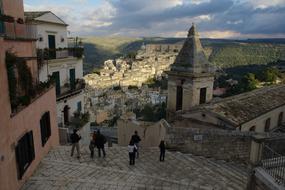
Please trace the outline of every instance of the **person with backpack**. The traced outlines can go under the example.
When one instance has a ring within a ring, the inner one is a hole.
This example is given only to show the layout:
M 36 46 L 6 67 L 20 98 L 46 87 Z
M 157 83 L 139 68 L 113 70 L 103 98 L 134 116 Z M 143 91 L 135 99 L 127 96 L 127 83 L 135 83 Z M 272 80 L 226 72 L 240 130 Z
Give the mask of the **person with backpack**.
M 135 165 L 135 155 L 137 147 L 136 146 L 133 140 L 131 138 L 131 140 L 128 146 L 129 158 L 129 165 Z
M 104 144 L 107 142 L 105 136 L 100 133 L 100 129 L 99 131 L 98 129 L 95 141 L 96 146 L 98 150 L 98 157 L 101 157 L 101 149 L 103 153 L 103 157 L 107 156 L 106 155 L 104 147 Z
M 95 143 L 96 137 L 96 133 L 95 130 L 92 136 L 92 138 L 90 142 L 89 147 L 91 154 L 91 158 L 94 158 L 94 153 Z
M 73 132 L 70 137 L 72 145 L 71 153 L 71 157 L 72 157 L 74 153 L 74 150 L 76 147 L 77 155 L 78 160 L 80 157 L 80 151 L 79 142 L 81 138 L 82 137 L 77 134 L 77 129 L 74 129 Z
M 136 158 L 139 158 L 139 143 L 141 140 L 140 136 L 139 136 L 137 131 L 136 130 L 134 135 L 132 135 L 131 140 L 132 141 L 133 141 L 136 146 Z
M 164 161 L 165 155 L 165 144 L 163 140 L 160 142 L 159 149 L 160 147 L 160 161 Z

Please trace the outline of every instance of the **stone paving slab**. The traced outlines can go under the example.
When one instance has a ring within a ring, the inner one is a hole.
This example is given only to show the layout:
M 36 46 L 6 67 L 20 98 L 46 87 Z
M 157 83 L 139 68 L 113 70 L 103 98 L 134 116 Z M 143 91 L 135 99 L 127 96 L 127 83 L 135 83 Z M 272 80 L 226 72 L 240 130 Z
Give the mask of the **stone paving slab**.
M 146 190 L 153 189 L 170 190 L 175 189 L 200 190 L 221 190 L 225 189 L 240 190 L 246 189 L 247 171 L 244 166 L 237 165 L 232 163 L 199 157 L 188 154 L 184 154 L 177 152 L 167 152 L 165 162 L 159 162 L 159 152 L 158 148 L 149 148 L 141 149 L 140 158 L 136 160 L 136 166 L 128 166 L 128 153 L 126 147 L 114 147 L 106 149 L 107 154 L 106 158 L 98 158 L 96 154 L 94 159 L 90 158 L 89 151 L 87 147 L 82 147 L 82 155 L 80 159 L 70 156 L 71 147 L 67 146 L 60 146 L 50 151 L 43 160 L 34 174 L 25 184 L 21 190 L 31 190 L 35 189 L 44 190 L 68 190 L 72 189 L 81 190 L 97 189 L 101 190 L 105 189 L 124 190 Z

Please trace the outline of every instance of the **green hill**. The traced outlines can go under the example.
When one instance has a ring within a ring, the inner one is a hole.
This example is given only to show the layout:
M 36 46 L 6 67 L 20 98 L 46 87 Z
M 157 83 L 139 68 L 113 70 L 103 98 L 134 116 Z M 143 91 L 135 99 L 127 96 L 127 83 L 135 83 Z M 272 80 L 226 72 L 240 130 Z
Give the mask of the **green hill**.
M 265 64 L 281 59 L 285 59 L 285 39 L 270 39 L 232 40 L 208 39 L 201 39 L 202 43 L 205 49 L 207 55 L 212 63 L 224 68 L 229 68 L 242 65 Z M 85 50 L 84 69 L 85 73 L 89 73 L 95 68 L 102 66 L 105 60 L 119 57 L 125 55 L 129 52 L 133 52 L 139 50 L 142 44 L 162 44 L 169 43 L 167 44 L 181 43 L 185 40 L 182 38 L 159 38 L 161 37 L 146 38 L 113 37 L 85 37 L 83 40 Z

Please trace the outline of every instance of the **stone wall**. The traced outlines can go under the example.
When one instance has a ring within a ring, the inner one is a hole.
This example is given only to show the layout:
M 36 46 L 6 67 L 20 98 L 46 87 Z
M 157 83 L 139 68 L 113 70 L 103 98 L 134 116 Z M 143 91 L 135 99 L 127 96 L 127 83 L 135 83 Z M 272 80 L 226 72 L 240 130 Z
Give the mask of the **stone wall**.
M 166 138 L 166 143 L 168 148 L 176 150 L 187 153 L 191 153 L 195 155 L 202 155 L 206 157 L 212 157 L 218 159 L 231 161 L 235 161 L 243 163 L 248 163 L 250 158 L 251 142 L 251 136 L 255 133 L 244 133 L 236 131 L 214 130 L 205 129 L 189 128 L 184 128 L 175 127 L 167 129 Z
M 127 120 L 126 120 L 121 119 L 117 121 L 118 131 L 118 145 L 123 146 L 127 146 L 129 143 L 131 138 L 135 131 L 137 131 L 141 139 L 140 146 L 145 147 L 158 147 L 160 142 L 160 141 L 165 139 L 165 134 L 166 130 L 164 126 L 159 122 L 154 123 L 152 122 L 143 122 Z

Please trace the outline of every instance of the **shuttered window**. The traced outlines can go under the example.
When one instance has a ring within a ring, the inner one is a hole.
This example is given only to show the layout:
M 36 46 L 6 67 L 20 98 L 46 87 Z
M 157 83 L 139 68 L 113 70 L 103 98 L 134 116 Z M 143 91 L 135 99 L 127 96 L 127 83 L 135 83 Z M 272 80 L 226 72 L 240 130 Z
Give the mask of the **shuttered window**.
M 41 135 L 42 146 L 44 146 L 48 140 L 51 135 L 50 117 L 50 113 L 48 112 L 46 112 L 42 117 L 40 121 Z
M 27 133 L 18 141 L 15 151 L 16 153 L 16 157 L 18 172 L 18 179 L 22 179 L 22 177 L 27 169 L 35 158 L 34 144 L 33 137 L 33 132 L 31 131 Z

